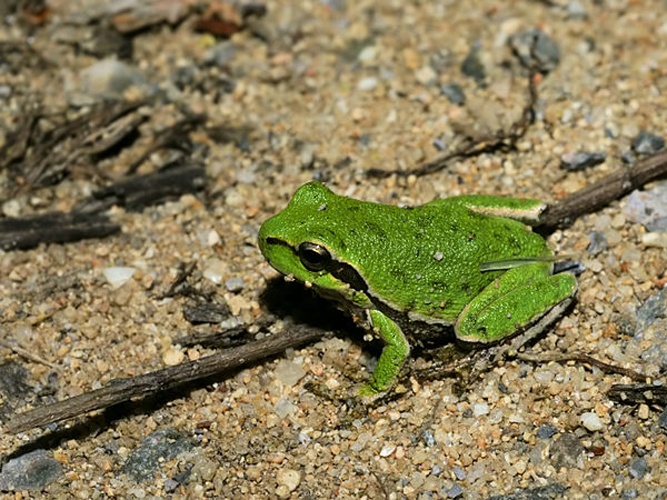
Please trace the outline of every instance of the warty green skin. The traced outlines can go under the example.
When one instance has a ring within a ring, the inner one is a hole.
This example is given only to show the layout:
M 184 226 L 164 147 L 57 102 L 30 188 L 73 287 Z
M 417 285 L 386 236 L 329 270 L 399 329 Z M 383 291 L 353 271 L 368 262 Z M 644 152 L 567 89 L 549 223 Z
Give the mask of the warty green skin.
M 439 199 L 417 207 L 400 207 L 360 201 L 336 195 L 320 183 L 312 182 L 300 187 L 284 210 L 265 222 L 258 233 L 260 250 L 274 268 L 282 273 L 312 286 L 323 296 L 337 300 L 363 325 L 379 334 L 387 344 L 370 383 L 360 392 L 367 397 L 386 391 L 392 384 L 410 350 L 405 334 L 414 341 L 432 335 L 454 331 L 457 337 L 467 342 L 493 342 L 518 332 L 523 327 L 575 293 L 576 281 L 571 274 L 551 275 L 550 251 L 545 240 L 516 218 L 536 219 L 544 206 L 540 201 L 476 195 Z M 321 245 L 331 254 L 332 264 L 320 271 L 311 271 L 302 264 L 297 248 L 304 242 Z M 481 263 L 517 258 L 536 258 L 536 262 L 508 270 L 481 272 Z

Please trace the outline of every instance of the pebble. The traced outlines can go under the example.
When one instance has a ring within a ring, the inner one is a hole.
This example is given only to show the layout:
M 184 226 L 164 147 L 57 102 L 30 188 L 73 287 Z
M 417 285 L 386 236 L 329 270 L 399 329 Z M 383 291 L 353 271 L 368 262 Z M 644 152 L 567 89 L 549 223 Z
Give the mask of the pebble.
M 289 360 L 281 359 L 277 364 L 274 372 L 276 379 L 284 385 L 291 387 L 295 385 L 306 375 L 301 365 Z
M 598 431 L 603 429 L 604 427 L 603 423 L 599 416 L 594 412 L 586 412 L 580 415 L 580 420 L 581 424 L 588 430 L 592 432 Z
M 461 65 L 461 70 L 463 74 L 473 79 L 480 86 L 485 86 L 486 72 L 483 62 L 480 58 L 480 47 L 479 43 L 474 43 Z
M 15 361 L 7 360 L 0 363 L 0 397 L 2 401 L 2 405 L 0 405 L 0 412 L 6 411 L 9 405 L 7 400 L 19 400 L 31 391 L 28 383 L 29 372 L 24 366 Z M 23 345 L 31 345 L 27 343 Z
M 457 480 L 465 480 L 467 476 L 466 472 L 462 468 L 458 466 L 453 466 L 452 471 Z
M 567 153 L 561 156 L 561 167 L 568 171 L 579 171 L 605 162 L 606 158 L 606 154 L 599 152 L 582 152 Z
M 591 231 L 589 234 L 589 243 L 587 247 L 587 251 L 592 255 L 596 255 L 608 249 L 609 245 L 607 240 L 604 234 L 600 231 Z
M 171 493 L 175 492 L 178 487 L 179 487 L 181 483 L 173 479 L 169 478 L 164 481 L 164 489 L 165 493 Z
M 645 420 L 649 418 L 650 414 L 650 410 L 648 405 L 646 404 L 640 404 L 637 411 L 637 415 L 639 419 Z
M 667 182 L 663 181 L 657 183 L 651 188 L 647 190 L 635 190 L 626 197 L 626 202 L 623 206 L 623 214 L 632 221 L 644 225 L 649 232 L 663 232 L 667 231 Z
M 210 258 L 206 263 L 203 272 L 203 276 L 207 279 L 216 284 L 221 284 L 223 277 L 227 272 L 227 265 L 221 260 L 217 258 Z
M 445 84 L 440 87 L 441 94 L 445 96 L 451 103 L 461 106 L 465 104 L 466 97 L 464 92 L 461 86 L 457 84 L 453 83 L 448 83 L 450 84 Z
M 237 52 L 237 49 L 234 43 L 230 41 L 223 41 L 210 48 L 204 55 L 204 61 L 208 64 L 220 67 L 223 67 L 229 65 L 235 57 Z
M 667 430 L 667 408 L 662 411 L 662 412 L 658 418 L 658 426 L 664 430 Z
M 432 67 L 428 65 L 424 65 L 415 73 L 416 80 L 423 85 L 427 86 L 435 83 L 438 75 Z
M 475 403 L 473 406 L 473 414 L 476 418 L 477 417 L 489 414 L 489 405 L 486 403 Z
M 242 278 L 238 277 L 234 277 L 226 280 L 225 283 L 225 288 L 230 292 L 236 293 L 242 291 L 246 286 L 245 282 Z
M 385 444 L 382 448 L 379 453 L 381 457 L 389 457 L 396 450 L 396 446 L 392 444 Z
M 638 457 L 631 460 L 628 469 L 629 475 L 635 479 L 640 479 L 644 477 L 648 471 L 646 459 L 642 457 Z
M 282 419 L 295 414 L 299 408 L 289 399 L 285 398 L 281 398 L 276 404 L 274 410 L 277 416 Z
M 301 474 L 299 471 L 292 469 L 281 469 L 277 472 L 276 479 L 279 486 L 284 486 L 289 493 L 295 491 L 298 487 L 301 481 Z
M 21 212 L 21 204 L 19 200 L 15 198 L 5 201 L 2 205 L 2 210 L 3 214 L 7 217 L 11 217 L 15 218 L 20 216 Z
M 553 443 L 550 450 L 550 457 L 554 467 L 559 470 L 562 467 L 579 467 L 579 460 L 585 449 L 577 436 L 571 432 L 567 432 L 560 435 Z
M 436 443 L 435 438 L 432 431 L 429 429 L 427 429 L 423 431 L 422 436 L 424 443 L 427 447 L 431 447 L 435 445 Z
M 537 436 L 542 439 L 547 439 L 552 437 L 559 432 L 558 431 L 555 427 L 554 427 L 549 424 L 545 424 L 545 425 L 540 426 L 537 432 Z
M 376 77 L 366 77 L 359 80 L 357 85 L 357 89 L 363 91 L 367 91 L 372 90 L 376 88 L 379 82 Z
M 12 459 L 5 463 L 0 472 L 0 491 L 40 490 L 59 478 L 63 473 L 62 467 L 58 461 L 53 458 L 46 450 L 38 449 Z
M 193 461 L 193 465 L 191 469 L 191 474 L 192 480 L 196 481 L 200 480 L 207 481 L 211 481 L 215 475 L 219 467 L 218 463 L 201 455 L 197 455 Z
M 83 70 L 81 74 L 81 89 L 87 94 L 92 96 L 109 97 L 121 97 L 126 90 L 133 86 L 145 86 L 147 82 L 146 78 L 140 70 L 126 63 L 113 59 L 105 59 L 94 64 Z
M 379 51 L 377 46 L 373 45 L 370 45 L 363 48 L 359 53 L 357 57 L 358 61 L 365 65 L 369 65 L 375 62 L 377 55 Z
M 102 273 L 105 278 L 110 285 L 114 288 L 119 288 L 130 280 L 133 276 L 137 269 L 133 267 L 108 267 L 102 269 Z
M 567 15 L 568 19 L 586 19 L 588 16 L 587 10 L 583 4 L 577 0 L 573 0 L 568 3 L 567 8 Z
M 509 43 L 523 65 L 528 68 L 534 68 L 544 74 L 549 73 L 557 67 L 560 62 L 560 50 L 556 42 L 544 32 L 538 29 L 532 29 L 522 31 L 510 37 Z
M 648 364 L 647 369 L 660 370 L 667 364 L 667 288 L 662 288 L 659 292 L 648 298 L 637 310 L 635 331 L 632 339 L 628 344 L 628 352 L 638 353 L 643 361 Z
M 179 364 L 183 362 L 185 358 L 185 353 L 181 350 L 175 347 L 171 347 L 166 350 L 162 357 L 163 363 L 167 366 L 174 366 Z
M 129 456 L 121 470 L 133 478 L 136 482 L 142 482 L 151 478 L 163 462 L 168 461 L 183 453 L 192 449 L 194 445 L 190 440 L 183 436 L 178 431 L 168 428 L 164 428 L 156 431 L 147 436 Z
M 463 495 L 464 491 L 462 487 L 458 484 L 454 484 L 447 492 L 447 493 L 448 498 L 457 498 Z
M 646 233 L 641 236 L 641 243 L 646 247 L 667 248 L 667 232 L 649 232 L 651 233 Z
M 665 147 L 665 140 L 661 136 L 645 131 L 640 131 L 638 135 L 633 139 L 631 144 L 632 150 L 638 154 L 643 154 L 648 155 L 653 154 L 661 150 Z

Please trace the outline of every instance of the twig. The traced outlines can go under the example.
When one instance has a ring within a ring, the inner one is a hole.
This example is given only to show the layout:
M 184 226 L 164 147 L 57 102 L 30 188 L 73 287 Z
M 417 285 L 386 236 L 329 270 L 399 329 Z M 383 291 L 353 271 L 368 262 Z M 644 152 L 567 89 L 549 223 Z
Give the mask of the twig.
M 667 405 L 667 386 L 658 386 L 644 383 L 642 384 L 618 384 L 611 387 L 607 393 L 609 398 L 625 404 L 637 404 L 641 403 L 650 404 L 658 404 Z
M 0 339 L 0 346 L 10 350 L 19 356 L 31 361 L 47 366 L 53 370 L 60 371 L 59 367 L 53 363 L 46 360 L 34 354 L 29 351 L 11 343 L 3 339 Z
M 65 243 L 88 238 L 101 238 L 120 231 L 120 226 L 109 221 L 107 216 L 99 214 L 79 214 L 52 212 L 43 215 L 20 218 L 8 218 L 0 220 L 0 249 L 7 250 L 23 250 L 33 248 L 42 243 Z
M 542 363 L 554 361 L 562 363 L 572 361 L 589 364 L 609 373 L 614 373 L 624 375 L 638 382 L 646 382 L 647 376 L 638 372 L 608 363 L 592 357 L 586 354 L 573 352 L 565 354 L 555 353 L 547 353 L 539 355 L 532 355 L 524 353 L 517 354 L 514 358 L 524 361 L 534 363 Z
M 593 212 L 608 205 L 613 201 L 618 199 L 652 181 L 667 175 L 667 149 L 640 161 L 631 168 L 622 168 L 591 185 L 571 194 L 556 204 L 550 205 L 540 218 L 540 223 L 535 227 L 539 230 L 547 232 L 559 227 L 566 227 L 583 214 Z
M 88 412 L 102 409 L 125 402 L 139 399 L 158 393 L 173 389 L 195 381 L 206 379 L 280 353 L 289 348 L 294 348 L 321 338 L 326 331 L 309 326 L 294 326 L 291 330 L 284 333 L 237 347 L 227 349 L 195 361 L 185 363 L 130 378 L 115 380 L 105 387 L 95 390 L 55 403 L 39 407 L 13 417 L 6 425 L 8 431 L 12 433 L 22 432 L 40 426 L 78 416 Z
M 97 213 L 101 212 L 115 205 L 122 206 L 130 210 L 139 210 L 147 206 L 159 203 L 167 199 L 177 198 L 183 194 L 196 192 L 202 189 L 206 183 L 206 173 L 202 164 L 187 162 L 147 174 L 131 176 L 115 183 L 94 193 L 91 197 L 77 204 L 73 210 L 76 214 Z

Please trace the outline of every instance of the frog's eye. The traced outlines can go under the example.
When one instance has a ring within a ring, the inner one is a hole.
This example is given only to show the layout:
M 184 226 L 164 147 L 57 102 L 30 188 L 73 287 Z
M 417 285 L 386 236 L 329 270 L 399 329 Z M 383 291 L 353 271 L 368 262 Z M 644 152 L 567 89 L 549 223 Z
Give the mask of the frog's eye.
M 320 245 L 308 242 L 304 242 L 299 245 L 298 252 L 299 257 L 304 267 L 311 271 L 322 271 L 330 263 L 332 259 L 331 255 L 327 249 Z

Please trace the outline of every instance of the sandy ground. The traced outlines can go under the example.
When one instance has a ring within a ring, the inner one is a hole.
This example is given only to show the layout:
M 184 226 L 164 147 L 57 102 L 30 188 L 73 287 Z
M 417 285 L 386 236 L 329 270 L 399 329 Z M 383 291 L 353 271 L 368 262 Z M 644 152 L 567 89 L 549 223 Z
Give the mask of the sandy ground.
M 219 325 L 193 327 L 183 316 L 186 297 L 162 298 L 184 262 L 197 262 L 196 285 L 228 305 L 231 314 L 223 325 L 258 323 L 268 312 L 264 289 L 281 286 L 256 246 L 259 224 L 282 208 L 298 186 L 316 177 L 338 193 L 384 203 L 418 204 L 439 197 L 469 193 L 512 195 L 554 201 L 621 167 L 640 131 L 664 134 L 667 103 L 667 12 L 664 1 L 428 2 L 267 1 L 267 14 L 227 41 L 193 30 L 193 15 L 174 26 L 160 25 L 132 36 L 133 56 L 124 62 L 140 83 L 125 96 L 163 90 L 169 98 L 145 111 L 156 129 L 173 121 L 179 104 L 209 115 L 207 125 L 237 130 L 237 140 L 223 141 L 199 131 L 190 135 L 210 176 L 206 191 L 135 212 L 114 208 L 109 213 L 123 233 L 104 239 L 0 253 L 0 316 L 2 337 L 52 365 L 29 360 L 4 347 L 2 359 L 25 368 L 26 389 L 10 403 L 17 411 L 100 387 L 115 378 L 132 376 L 213 352 L 201 347 L 183 348 L 173 341 L 193 331 L 214 331 Z M 2 433 L 0 449 L 5 462 L 37 449 L 56 471 L 52 480 L 11 498 L 480 498 L 522 492 L 513 498 L 663 498 L 667 495 L 666 438 L 660 407 L 620 405 L 605 395 L 611 385 L 631 380 L 579 363 L 506 363 L 461 392 L 450 378 L 428 381 L 406 378 L 404 396 L 355 414 L 345 405 L 305 389 L 306 382 L 345 391 L 363 382 L 377 352 L 366 348 L 359 333 L 337 326 L 338 335 L 177 394 L 17 435 Z M 658 376 L 665 367 L 665 323 L 638 320 L 638 310 L 650 298 L 664 309 L 665 228 L 652 230 L 632 216 L 627 198 L 552 235 L 548 241 L 557 252 L 576 255 L 584 265 L 577 305 L 533 348 L 533 352 L 585 352 L 611 363 Z M 101 98 L 97 86 L 113 86 L 98 75 L 100 57 L 80 48 L 96 31 L 72 21 L 100 4 L 92 0 L 53 1 L 46 26 L 29 28 L 16 22 L 3 25 L 0 40 L 29 41 L 49 65 L 20 62 L 17 70 L 0 72 L 0 144 L 8 138 L 28 103 L 37 100 L 48 110 L 68 109 L 72 116 Z M 510 49 L 511 36 L 536 28 L 557 45 L 560 55 L 539 84 L 538 117 L 514 151 L 484 154 L 425 177 L 369 178 L 367 168 L 408 169 L 439 156 L 438 147 L 453 148 L 464 135 L 479 135 L 505 128 L 516 119 L 526 100 L 526 72 Z M 69 210 L 75 202 L 122 173 L 137 156 L 130 149 L 75 172 L 61 183 L 3 200 L 4 215 L 25 215 L 48 210 Z M 605 153 L 605 163 L 575 173 L 561 169 L 561 156 L 583 151 Z M 115 265 L 134 268 L 133 278 L 115 289 L 102 272 Z M 316 310 L 328 310 L 327 303 L 289 286 L 282 292 Z M 476 46 L 477 80 L 462 73 L 462 63 Z M 456 83 L 465 95 L 465 104 L 453 103 L 441 89 Z M 160 159 L 152 157 L 140 169 L 153 170 Z M 8 172 L 1 182 L 8 193 Z

